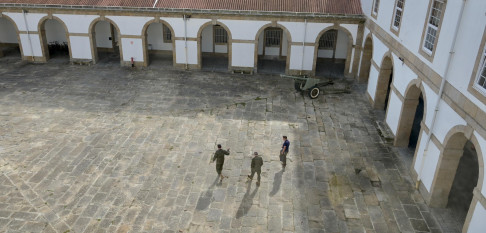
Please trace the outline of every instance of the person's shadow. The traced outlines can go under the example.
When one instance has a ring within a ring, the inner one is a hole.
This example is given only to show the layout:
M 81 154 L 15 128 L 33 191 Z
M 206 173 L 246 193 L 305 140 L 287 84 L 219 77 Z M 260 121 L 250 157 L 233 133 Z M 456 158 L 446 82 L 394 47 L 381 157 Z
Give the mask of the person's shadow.
M 274 196 L 279 190 L 281 185 L 283 172 L 284 171 L 283 169 L 276 173 L 275 173 L 274 177 L 273 186 L 272 190 L 269 195 L 272 196 Z
M 199 197 L 196 207 L 196 210 L 204 210 L 208 208 L 210 204 L 213 200 L 213 188 L 218 184 L 219 174 L 211 185 L 206 191 L 206 192 Z
M 251 207 L 253 204 L 253 200 L 259 188 L 258 184 L 251 194 L 250 195 L 251 183 L 253 182 L 249 181 L 247 185 L 247 189 L 245 194 L 239 207 L 236 213 L 236 218 L 238 219 L 244 216 L 248 213 L 251 208 Z

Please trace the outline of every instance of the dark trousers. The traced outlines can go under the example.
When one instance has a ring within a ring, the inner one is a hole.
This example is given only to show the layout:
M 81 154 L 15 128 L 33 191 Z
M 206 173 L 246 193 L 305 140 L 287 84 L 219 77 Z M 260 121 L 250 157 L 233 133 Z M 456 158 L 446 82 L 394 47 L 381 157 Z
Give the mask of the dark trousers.
M 284 152 L 280 154 L 280 161 L 281 161 L 283 166 L 286 166 L 286 157 L 288 153 L 289 152 Z
M 223 164 L 216 164 L 216 170 L 219 175 L 221 175 L 221 173 L 223 169 Z
M 251 172 L 250 179 L 253 179 L 255 173 L 257 173 L 257 182 L 260 182 L 261 174 L 261 170 L 251 169 Z

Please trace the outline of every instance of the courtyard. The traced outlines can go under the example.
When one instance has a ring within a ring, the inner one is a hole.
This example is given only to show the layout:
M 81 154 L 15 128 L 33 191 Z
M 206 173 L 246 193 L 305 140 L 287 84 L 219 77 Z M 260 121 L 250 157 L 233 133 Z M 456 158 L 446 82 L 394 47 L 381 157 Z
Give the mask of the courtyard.
M 409 175 L 411 157 L 414 153 L 402 153 L 383 138 L 377 123 L 384 113 L 371 108 L 365 95 L 366 85 L 337 80 L 335 86 L 351 85 L 351 94 L 329 93 L 312 100 L 307 96 L 295 91 L 291 80 L 268 74 L 251 75 L 178 70 L 167 67 L 130 68 L 121 66 L 116 62 L 86 66 L 70 65 L 64 60 L 54 60 L 44 64 L 30 64 L 8 56 L 0 59 L 0 232 L 366 232 L 456 232 L 455 225 L 439 226 L 442 220 L 424 202 Z M 214 165 L 208 163 L 218 143 L 232 150 L 225 163 L 223 173 L 229 177 L 219 184 Z M 250 170 L 251 154 L 256 151 L 262 155 L 264 162 L 261 186 L 245 181 Z M 282 135 L 287 135 L 290 141 L 290 160 L 284 172 L 277 156 L 282 143 Z

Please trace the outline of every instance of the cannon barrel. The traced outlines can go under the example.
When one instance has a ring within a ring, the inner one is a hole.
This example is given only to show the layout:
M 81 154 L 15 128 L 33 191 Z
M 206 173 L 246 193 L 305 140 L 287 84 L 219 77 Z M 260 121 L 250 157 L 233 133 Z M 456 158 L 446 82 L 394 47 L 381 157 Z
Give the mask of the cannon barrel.
M 306 76 L 297 76 L 285 75 L 281 74 L 280 77 L 284 78 L 288 78 L 296 80 L 307 81 L 309 78 Z

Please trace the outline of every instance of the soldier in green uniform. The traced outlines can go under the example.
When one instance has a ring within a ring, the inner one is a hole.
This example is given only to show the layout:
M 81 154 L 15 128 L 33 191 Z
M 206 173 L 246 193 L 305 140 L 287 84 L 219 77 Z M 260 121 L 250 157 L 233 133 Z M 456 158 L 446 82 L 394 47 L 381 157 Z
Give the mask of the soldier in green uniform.
M 248 175 L 248 180 L 251 181 L 255 173 L 256 172 L 258 176 L 257 179 L 257 185 L 260 185 L 261 172 L 261 168 L 263 165 L 263 160 L 258 154 L 258 152 L 254 152 L 254 156 L 251 163 L 251 175 Z
M 216 159 L 216 170 L 218 174 L 220 177 L 220 183 L 225 178 L 222 173 L 224 162 L 224 156 L 230 154 L 230 150 L 229 148 L 226 150 L 221 149 L 221 145 L 219 144 L 217 145 L 218 149 L 214 154 L 213 159 L 212 157 L 211 163 L 215 161 Z

